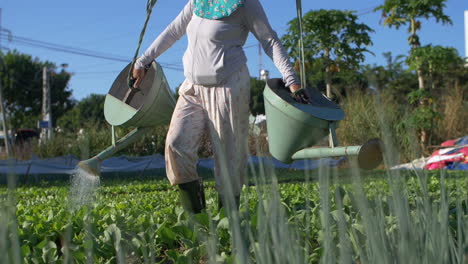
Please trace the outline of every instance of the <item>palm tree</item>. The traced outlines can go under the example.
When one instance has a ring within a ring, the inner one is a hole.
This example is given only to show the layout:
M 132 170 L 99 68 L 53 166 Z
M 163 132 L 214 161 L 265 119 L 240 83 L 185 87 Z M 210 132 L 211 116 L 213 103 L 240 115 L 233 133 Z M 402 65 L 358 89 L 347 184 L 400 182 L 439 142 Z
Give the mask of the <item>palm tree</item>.
M 444 13 L 445 4 L 448 0 L 385 0 L 384 4 L 374 10 L 382 12 L 383 24 L 391 28 L 394 27 L 398 29 L 402 26 L 408 26 L 409 37 L 408 38 L 408 43 L 411 47 L 410 56 L 416 52 L 421 47 L 421 43 L 417 32 L 421 29 L 422 25 L 421 20 L 424 19 L 434 18 L 438 22 L 445 24 L 452 24 L 451 19 L 446 15 Z M 425 87 L 424 74 L 422 64 L 415 68 L 418 78 L 418 85 L 421 92 L 420 94 L 424 94 Z M 427 144 L 428 135 L 426 129 L 421 129 L 420 133 L 421 146 L 424 151 Z M 420 102 L 421 107 L 427 107 L 427 100 L 421 97 Z M 417 57 L 413 61 L 420 61 Z
M 332 81 L 333 73 L 340 71 L 340 68 L 350 68 L 357 67 L 364 59 L 364 53 L 371 52 L 366 48 L 372 44 L 369 34 L 374 31 L 365 24 L 357 23 L 357 17 L 353 11 L 331 10 L 322 10 L 309 11 L 303 16 L 304 33 L 304 44 L 306 64 L 311 63 L 318 57 L 324 60 L 323 68 L 325 73 L 326 87 L 326 93 L 328 97 L 332 97 Z M 299 44 L 298 19 L 296 18 L 288 22 L 289 26 L 286 34 L 282 38 L 285 47 L 286 47 L 291 58 L 299 61 Z

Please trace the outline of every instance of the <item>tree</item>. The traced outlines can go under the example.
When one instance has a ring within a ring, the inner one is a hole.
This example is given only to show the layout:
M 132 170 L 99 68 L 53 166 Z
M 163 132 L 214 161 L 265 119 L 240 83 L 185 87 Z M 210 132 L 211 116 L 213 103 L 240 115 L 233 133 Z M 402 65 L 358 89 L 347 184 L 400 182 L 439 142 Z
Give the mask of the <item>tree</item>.
M 363 90 L 367 88 L 366 82 L 363 78 L 363 76 L 358 68 L 348 68 L 346 64 L 341 64 L 340 68 L 331 66 L 332 74 L 329 79 L 333 86 L 334 102 L 338 102 L 341 100 L 352 90 L 356 89 Z M 324 66 L 326 60 L 322 57 L 314 57 L 316 58 L 311 58 L 304 64 L 307 71 L 306 81 L 308 86 L 314 87 L 320 91 L 326 92 L 327 86 L 327 80 Z M 298 72 L 299 68 L 296 63 L 296 69 Z
M 312 63 L 314 58 L 319 58 L 323 59 L 323 66 L 322 70 L 325 74 L 326 90 L 327 96 L 331 98 L 332 82 L 332 78 L 335 73 L 347 69 L 356 69 L 360 63 L 364 61 L 364 53 L 371 53 L 366 47 L 372 44 L 369 34 L 374 31 L 365 24 L 357 22 L 357 17 L 352 11 L 330 10 L 322 10 L 308 11 L 303 18 L 303 32 L 305 55 L 305 63 Z M 281 38 L 290 56 L 296 61 L 300 60 L 298 20 L 296 17 L 288 23 L 289 27 L 286 35 Z
M 250 83 L 251 89 L 250 104 L 249 102 L 250 111 L 252 115 L 257 116 L 255 115 L 265 114 L 264 102 L 263 91 L 266 85 L 265 81 L 256 79 L 256 78 L 251 77 L 251 81 Z
M 437 89 L 435 80 L 437 75 L 442 76 L 452 75 L 457 72 L 459 68 L 463 68 L 463 59 L 459 56 L 457 51 L 453 48 L 438 46 L 426 45 L 426 46 L 415 48 L 407 59 L 407 62 L 411 70 L 417 69 L 426 74 L 423 76 L 428 82 L 428 88 L 424 89 L 419 89 L 408 94 L 408 99 L 411 104 L 418 104 L 418 106 L 413 113 L 411 117 L 412 121 L 417 128 L 419 128 L 426 137 L 430 136 L 429 132 L 435 128 L 435 121 L 441 117 L 441 113 L 439 113 L 433 103 L 436 96 L 440 96 L 439 89 Z M 438 86 L 443 86 L 441 81 Z
M 403 67 L 404 61 L 402 60 L 406 57 L 403 55 L 398 55 L 394 57 L 391 52 L 385 52 L 381 55 L 383 55 L 387 63 L 386 68 L 389 73 L 389 80 L 392 81 L 396 79 L 398 75 L 399 75 L 404 71 Z
M 402 26 L 408 25 L 408 33 L 409 31 L 408 43 L 411 47 L 411 51 L 410 53 L 421 46 L 420 40 L 417 33 L 421 28 L 421 19 L 435 18 L 436 22 L 441 22 L 444 24 L 452 24 L 451 18 L 444 14 L 443 10 L 445 7 L 445 2 L 448 0 L 414 0 L 410 1 L 406 0 L 386 0 L 383 4 L 375 9 L 382 11 L 383 25 L 391 28 L 394 27 L 398 29 Z M 419 89 L 424 89 L 424 79 L 421 67 L 416 69 L 418 75 Z
M 444 14 L 445 2 L 448 0 L 414 0 L 410 1 L 406 0 L 385 0 L 384 4 L 376 8 L 376 11 L 380 10 L 382 13 L 383 22 L 384 26 L 393 27 L 398 29 L 402 26 L 408 25 L 408 33 L 409 31 L 408 43 L 411 47 L 410 55 L 418 49 L 421 45 L 419 37 L 417 33 L 421 28 L 421 19 L 435 18 L 436 22 L 441 22 L 444 24 L 452 24 L 451 18 Z M 425 90 L 425 85 L 423 67 L 416 67 L 416 70 L 418 78 L 418 85 L 420 90 Z M 424 151 L 427 144 L 428 135 L 426 129 L 421 129 L 420 134 L 421 146 Z M 420 103 L 421 107 L 425 108 L 428 101 L 427 99 L 421 97 Z M 418 94 L 423 95 L 428 93 L 422 92 Z M 417 61 L 418 59 L 413 60 Z
M 84 127 L 91 126 L 95 127 L 104 126 L 106 123 L 104 116 L 104 107 L 105 95 L 97 94 L 91 94 L 83 99 L 79 102 L 71 109 L 64 114 L 57 122 L 59 127 L 67 131 L 76 131 Z
M 404 66 L 406 57 L 402 55 L 393 56 L 390 51 L 383 54 L 387 64 L 383 66 L 379 65 L 365 65 L 361 66 L 361 71 L 364 79 L 370 83 L 366 84 L 372 88 L 372 89 L 381 91 L 395 99 L 402 104 L 407 104 L 407 94 L 412 91 L 412 87 L 417 86 L 417 78 L 413 71 L 409 71 Z
M 426 46 L 415 48 L 407 59 L 407 62 L 411 70 L 421 70 L 421 72 L 426 74 L 425 79 L 428 79 L 429 89 L 435 90 L 434 83 L 434 74 L 441 73 L 449 73 L 456 70 L 458 68 L 463 66 L 463 59 L 459 55 L 456 49 L 451 47 L 443 47 L 439 45 L 435 46 L 430 45 L 426 45 Z
M 42 62 L 37 58 L 33 59 L 30 55 L 20 53 L 15 50 L 4 55 L 0 73 L 0 81 L 2 81 L 5 103 L 5 107 L 9 117 L 12 128 L 36 127 L 41 117 L 42 97 L 42 69 L 45 65 L 49 70 L 49 81 L 51 92 L 52 111 L 53 121 L 58 119 L 67 110 L 73 106 L 73 101 L 71 98 L 72 91 L 68 88 L 68 82 L 71 77 L 70 73 L 63 70 L 57 71 L 57 67 L 51 62 Z

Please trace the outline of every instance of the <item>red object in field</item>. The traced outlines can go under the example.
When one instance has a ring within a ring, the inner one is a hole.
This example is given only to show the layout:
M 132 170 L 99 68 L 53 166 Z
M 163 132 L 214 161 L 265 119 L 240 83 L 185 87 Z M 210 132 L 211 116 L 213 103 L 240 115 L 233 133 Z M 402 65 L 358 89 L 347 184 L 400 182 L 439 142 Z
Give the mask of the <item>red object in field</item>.
M 468 163 L 468 147 L 453 147 L 451 148 L 447 148 L 435 151 L 431 156 L 427 162 L 425 168 L 429 170 L 440 169 L 446 168 L 449 164 L 456 163 Z
M 447 147 L 454 146 L 456 141 L 459 139 L 451 139 L 453 140 L 448 140 L 442 143 L 441 146 Z

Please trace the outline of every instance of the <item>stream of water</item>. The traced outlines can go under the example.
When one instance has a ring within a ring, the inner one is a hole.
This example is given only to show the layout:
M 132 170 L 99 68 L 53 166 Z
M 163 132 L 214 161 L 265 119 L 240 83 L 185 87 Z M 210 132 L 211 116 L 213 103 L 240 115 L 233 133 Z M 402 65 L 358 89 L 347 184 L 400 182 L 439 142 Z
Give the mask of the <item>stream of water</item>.
M 77 168 L 71 179 L 70 204 L 73 208 L 91 204 L 95 198 L 96 192 L 100 185 L 100 178 L 97 176 L 91 174 L 81 168 L 77 167 Z

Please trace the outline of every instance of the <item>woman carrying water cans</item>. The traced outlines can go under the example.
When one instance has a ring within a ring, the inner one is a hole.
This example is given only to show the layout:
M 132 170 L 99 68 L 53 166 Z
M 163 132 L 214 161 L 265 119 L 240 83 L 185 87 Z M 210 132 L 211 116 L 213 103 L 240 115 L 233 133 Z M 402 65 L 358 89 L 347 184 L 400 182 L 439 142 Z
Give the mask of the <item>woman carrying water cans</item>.
M 250 77 L 246 64 L 247 59 L 242 48 L 250 31 L 259 40 L 266 54 L 271 58 L 282 75 L 285 85 L 297 95 L 305 96 L 286 52 L 277 35 L 272 29 L 259 0 L 190 0 L 179 14 L 135 63 L 133 76 L 136 80 L 134 86 L 138 87 L 145 74 L 144 68 L 187 33 L 188 39 L 188 46 L 183 58 L 185 80 L 179 90 L 179 97 L 172 118 L 166 140 L 165 155 L 167 176 L 171 184 L 179 186 L 182 204 L 185 210 L 197 214 L 206 207 L 202 181 L 196 171 L 198 157 L 197 152 L 204 134 L 209 132 L 215 157 L 215 180 L 221 206 L 238 206 L 245 175 L 248 155 L 247 145 L 250 87 Z

